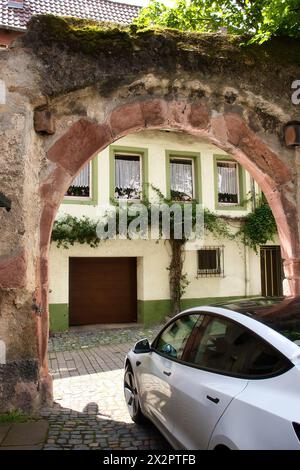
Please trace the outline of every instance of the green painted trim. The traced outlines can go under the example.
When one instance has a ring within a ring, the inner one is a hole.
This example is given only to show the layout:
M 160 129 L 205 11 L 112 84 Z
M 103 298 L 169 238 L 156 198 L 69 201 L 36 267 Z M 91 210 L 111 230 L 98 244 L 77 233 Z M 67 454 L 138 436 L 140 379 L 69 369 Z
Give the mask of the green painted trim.
M 243 167 L 238 163 L 231 157 L 227 155 L 214 154 L 214 182 L 215 204 L 215 209 L 220 210 L 247 210 L 246 195 L 246 173 Z M 227 160 L 238 164 L 239 176 L 239 197 L 240 203 L 237 205 L 230 204 L 222 205 L 218 203 L 218 188 L 217 165 L 217 161 Z
M 170 315 L 171 303 L 169 299 L 164 299 L 160 300 L 137 300 L 137 320 L 139 324 L 143 324 L 144 326 L 148 326 L 161 323 Z M 69 304 L 49 304 L 50 322 L 50 332 L 62 332 L 69 329 Z M 199 298 L 181 299 L 181 310 L 206 305 L 227 301 L 230 301 L 245 298 L 245 296 L 241 295 L 239 296 L 219 297 Z M 257 297 L 259 294 L 256 296 L 248 296 L 247 298 Z
M 170 314 L 171 303 L 169 299 L 164 299 L 160 300 L 138 300 L 138 322 L 147 326 L 159 323 L 164 322 L 166 317 Z M 240 296 L 218 297 L 201 298 L 181 299 L 181 310 L 183 310 L 199 306 L 208 305 L 216 303 L 226 301 L 230 301 L 245 298 L 245 296 L 241 295 Z M 250 296 L 247 298 L 256 297 L 258 296 Z
M 150 300 L 146 301 L 140 300 L 137 301 L 138 323 L 144 324 L 146 326 L 155 324 L 160 323 L 165 320 L 165 318 L 170 312 L 170 308 L 171 304 L 169 299 L 162 300 Z
M 50 329 L 51 332 L 59 332 L 68 330 L 69 326 L 69 305 L 67 304 L 49 304 Z
M 86 199 L 87 200 L 81 199 L 69 199 L 65 197 L 62 202 L 64 204 L 88 205 L 98 206 L 98 194 L 99 190 L 98 183 L 98 154 L 92 161 L 91 170 L 92 168 L 92 198 Z
M 118 201 L 118 199 L 115 199 L 115 163 L 114 159 L 115 153 L 132 154 L 140 154 L 142 158 L 142 199 L 148 199 L 149 185 L 149 179 L 148 156 L 148 149 L 146 148 L 133 147 L 121 146 L 116 146 L 114 145 L 109 147 L 109 170 L 110 174 L 109 178 L 110 186 L 110 201 Z M 136 202 L 130 200 L 127 202 Z
M 194 163 L 194 169 L 195 191 L 195 199 L 198 203 L 202 203 L 202 196 L 201 173 L 201 164 L 200 153 L 196 152 L 179 151 L 169 150 L 165 150 L 166 159 L 165 157 L 166 167 L 166 196 L 169 200 L 171 196 L 170 183 L 170 159 L 173 157 L 177 157 L 181 156 L 193 159 Z

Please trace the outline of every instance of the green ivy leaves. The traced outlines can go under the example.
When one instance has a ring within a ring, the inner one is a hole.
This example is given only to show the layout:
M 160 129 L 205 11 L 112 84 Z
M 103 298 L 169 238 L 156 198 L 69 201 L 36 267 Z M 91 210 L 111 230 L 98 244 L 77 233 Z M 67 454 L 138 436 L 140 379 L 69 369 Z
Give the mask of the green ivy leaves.
M 268 240 L 273 240 L 276 233 L 277 233 L 277 229 L 275 220 L 271 210 L 268 204 L 262 203 L 253 212 L 246 216 L 244 223 L 238 234 L 246 245 L 251 247 L 257 253 L 259 245 L 266 244 Z
M 190 31 L 207 32 L 221 31 L 224 27 L 229 34 L 248 35 L 252 36 L 250 42 L 262 43 L 274 36 L 286 36 L 300 38 L 300 9 L 299 0 L 184 0 L 176 0 L 174 7 L 168 7 L 156 0 L 151 0 L 147 8 L 142 9 L 139 16 L 134 22 L 141 28 L 159 26 Z

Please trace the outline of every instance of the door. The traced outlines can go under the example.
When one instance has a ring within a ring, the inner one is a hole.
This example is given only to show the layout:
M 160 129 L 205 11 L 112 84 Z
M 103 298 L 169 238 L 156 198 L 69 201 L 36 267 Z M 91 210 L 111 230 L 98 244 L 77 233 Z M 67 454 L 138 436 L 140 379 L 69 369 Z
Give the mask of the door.
M 244 341 L 245 335 L 245 329 L 241 326 L 219 317 L 213 317 L 207 314 L 200 318 L 198 323 L 186 346 L 182 356 L 183 363 L 175 363 L 172 373 L 172 407 L 169 411 L 174 417 L 172 431 L 176 440 L 186 449 L 207 449 L 215 426 L 233 399 L 244 390 L 248 383 L 247 379 L 238 376 L 243 369 L 246 354 Z
M 282 262 L 281 255 L 280 246 L 274 245 L 266 245 L 260 247 L 261 273 L 261 287 L 263 296 L 282 296 L 282 285 L 283 277 Z
M 152 420 L 156 422 L 159 427 L 163 426 L 166 431 L 170 433 L 174 426 L 173 382 L 174 368 L 176 365 L 176 360 L 180 359 L 187 341 L 198 319 L 198 315 L 187 315 L 175 320 L 164 329 L 152 345 L 152 352 L 141 359 L 141 363 L 137 369 L 139 385 L 139 393 L 142 401 L 142 405 L 145 409 L 146 413 L 150 415 Z
M 137 288 L 136 265 L 136 258 L 125 258 L 73 257 L 69 259 L 69 303 L 70 325 L 103 324 L 136 322 L 137 318 Z

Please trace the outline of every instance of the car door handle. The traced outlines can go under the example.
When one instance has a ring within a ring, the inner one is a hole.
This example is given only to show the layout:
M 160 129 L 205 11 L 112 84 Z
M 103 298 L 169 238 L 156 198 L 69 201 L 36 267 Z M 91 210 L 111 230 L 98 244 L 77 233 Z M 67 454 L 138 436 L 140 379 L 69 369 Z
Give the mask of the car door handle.
M 210 397 L 212 396 L 207 395 L 206 398 L 216 404 L 218 404 L 220 400 L 220 399 L 216 397 L 217 398 Z
M 163 372 L 166 376 L 170 376 L 171 374 L 171 372 L 163 371 Z

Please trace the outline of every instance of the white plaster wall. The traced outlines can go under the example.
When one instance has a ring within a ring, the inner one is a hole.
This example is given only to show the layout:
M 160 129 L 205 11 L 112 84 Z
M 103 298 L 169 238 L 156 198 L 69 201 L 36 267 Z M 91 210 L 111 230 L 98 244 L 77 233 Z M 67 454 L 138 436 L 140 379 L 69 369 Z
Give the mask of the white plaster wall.
M 58 248 L 52 243 L 50 254 L 50 303 L 68 303 L 68 287 L 69 257 L 75 256 L 92 257 L 126 257 L 130 256 L 137 257 L 137 286 L 138 300 L 157 300 L 169 298 L 168 267 L 170 260 L 170 249 L 167 243 L 161 241 L 157 243 L 151 240 L 143 241 L 118 240 L 102 242 L 97 248 L 91 248 L 87 246 L 78 244 L 68 249 Z M 186 251 L 185 255 L 184 270 L 187 274 L 189 282 L 184 298 L 219 297 L 242 295 L 259 295 L 261 290 L 260 283 L 260 273 L 259 256 L 255 254 L 253 250 L 249 250 L 249 262 L 245 272 L 250 272 L 248 283 L 245 282 L 244 246 L 227 240 L 224 244 L 224 277 L 216 277 L 206 278 L 197 276 L 197 251 Z M 212 239 L 207 240 L 210 246 L 220 246 L 220 242 Z

